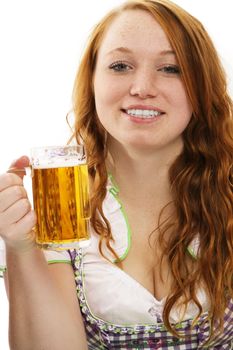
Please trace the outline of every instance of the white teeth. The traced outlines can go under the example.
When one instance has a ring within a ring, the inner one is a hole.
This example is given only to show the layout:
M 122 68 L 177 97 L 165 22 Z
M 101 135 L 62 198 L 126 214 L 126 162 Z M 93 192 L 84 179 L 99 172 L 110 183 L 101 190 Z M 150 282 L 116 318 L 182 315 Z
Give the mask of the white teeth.
M 135 117 L 146 118 L 144 119 L 149 118 L 147 119 L 152 118 L 153 118 L 153 117 L 161 115 L 162 113 L 155 110 L 149 110 L 133 109 L 128 109 L 127 111 L 126 109 L 127 114 L 128 114 Z

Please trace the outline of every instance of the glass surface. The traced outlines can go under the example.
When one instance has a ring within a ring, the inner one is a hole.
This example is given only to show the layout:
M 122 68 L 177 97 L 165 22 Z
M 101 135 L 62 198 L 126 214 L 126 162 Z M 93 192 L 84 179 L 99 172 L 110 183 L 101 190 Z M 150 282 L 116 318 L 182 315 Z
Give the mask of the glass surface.
M 32 186 L 34 209 L 37 215 L 36 236 L 37 244 L 45 249 L 53 249 L 57 250 L 70 249 L 89 245 L 90 239 L 90 206 L 89 193 L 88 172 L 85 155 L 84 146 L 66 146 L 33 148 L 31 152 L 32 180 Z

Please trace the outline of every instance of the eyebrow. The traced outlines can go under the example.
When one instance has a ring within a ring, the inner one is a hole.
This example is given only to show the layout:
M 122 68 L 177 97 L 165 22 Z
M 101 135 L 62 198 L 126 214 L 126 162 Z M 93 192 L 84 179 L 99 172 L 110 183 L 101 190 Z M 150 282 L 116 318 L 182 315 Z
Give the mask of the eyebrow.
M 132 53 L 133 51 L 126 47 L 120 47 L 116 48 L 112 50 L 111 50 L 106 54 L 109 55 L 116 52 L 127 53 Z M 159 52 L 159 55 L 162 56 L 171 55 L 175 56 L 176 55 L 174 51 L 170 49 L 166 49 L 168 50 L 163 50 Z
M 169 55 L 176 55 L 174 51 L 169 49 L 168 50 L 164 50 L 160 52 L 161 57 L 162 56 Z

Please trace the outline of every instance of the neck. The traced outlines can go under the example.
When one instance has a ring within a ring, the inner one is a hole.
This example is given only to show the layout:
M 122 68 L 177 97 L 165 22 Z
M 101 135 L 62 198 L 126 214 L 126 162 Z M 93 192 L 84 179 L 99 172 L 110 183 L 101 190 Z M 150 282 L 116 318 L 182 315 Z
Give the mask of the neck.
M 111 155 L 107 163 L 108 169 L 113 175 L 121 191 L 121 186 L 125 187 L 129 185 L 131 189 L 137 188 L 137 191 L 146 191 L 147 189 L 151 193 L 156 193 L 159 189 L 164 190 L 169 188 L 169 168 L 181 151 L 181 145 L 173 146 L 172 150 L 169 148 L 158 149 L 154 150 L 150 149 L 146 150 L 145 149 L 125 148 L 115 141 L 111 141 L 109 145 L 109 151 Z
M 136 218 L 143 215 L 141 225 L 145 228 L 145 232 L 152 232 L 159 221 L 162 222 L 170 217 L 174 215 L 174 209 L 170 183 L 169 178 L 169 171 L 170 167 L 180 152 L 174 147 L 172 152 L 165 150 L 148 150 L 148 152 L 134 149 L 130 150 L 127 146 L 127 150 L 123 146 L 118 144 L 116 148 L 113 143 L 109 149 L 110 156 L 107 165 L 108 169 L 112 174 L 119 191 L 118 195 L 121 202 L 126 211 L 131 218 L 131 226 L 134 221 L 139 222 Z

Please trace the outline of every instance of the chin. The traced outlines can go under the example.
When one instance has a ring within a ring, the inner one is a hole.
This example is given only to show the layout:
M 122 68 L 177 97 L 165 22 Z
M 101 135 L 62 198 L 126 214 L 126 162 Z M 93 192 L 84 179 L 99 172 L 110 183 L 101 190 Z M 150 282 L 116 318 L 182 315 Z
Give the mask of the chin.
M 152 143 L 148 143 L 148 139 L 147 141 L 137 140 L 139 139 L 132 141 L 127 141 L 129 142 L 125 143 L 126 149 L 127 147 L 131 148 L 133 147 L 136 151 L 136 149 L 140 151 L 143 150 L 155 150 L 161 147 L 157 144 Z

